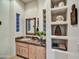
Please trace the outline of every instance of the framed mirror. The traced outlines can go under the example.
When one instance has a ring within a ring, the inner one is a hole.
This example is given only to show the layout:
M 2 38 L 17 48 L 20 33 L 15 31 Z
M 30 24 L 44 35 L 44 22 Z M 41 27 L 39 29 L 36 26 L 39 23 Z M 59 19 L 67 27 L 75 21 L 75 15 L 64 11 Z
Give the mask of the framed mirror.
M 26 34 L 31 35 L 35 35 L 36 29 L 36 18 L 27 18 L 26 21 Z

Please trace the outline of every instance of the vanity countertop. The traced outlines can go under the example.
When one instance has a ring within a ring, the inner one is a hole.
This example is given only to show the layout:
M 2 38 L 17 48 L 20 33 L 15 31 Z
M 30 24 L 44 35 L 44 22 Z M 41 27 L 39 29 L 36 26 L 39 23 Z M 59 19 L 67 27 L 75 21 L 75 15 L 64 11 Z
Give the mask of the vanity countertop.
M 30 40 L 27 38 L 24 38 L 20 39 L 16 39 L 16 42 L 19 42 L 28 44 L 32 44 L 33 45 L 45 47 L 46 46 L 45 42 L 41 41 L 43 42 L 38 41 L 37 39 L 35 40 L 30 38 Z

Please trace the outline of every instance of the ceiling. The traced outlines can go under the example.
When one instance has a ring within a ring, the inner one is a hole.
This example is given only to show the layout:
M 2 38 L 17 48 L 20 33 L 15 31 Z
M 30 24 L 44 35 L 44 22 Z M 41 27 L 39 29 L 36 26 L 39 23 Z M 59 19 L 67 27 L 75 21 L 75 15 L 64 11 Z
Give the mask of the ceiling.
M 28 3 L 29 2 L 34 0 L 21 0 L 25 3 Z

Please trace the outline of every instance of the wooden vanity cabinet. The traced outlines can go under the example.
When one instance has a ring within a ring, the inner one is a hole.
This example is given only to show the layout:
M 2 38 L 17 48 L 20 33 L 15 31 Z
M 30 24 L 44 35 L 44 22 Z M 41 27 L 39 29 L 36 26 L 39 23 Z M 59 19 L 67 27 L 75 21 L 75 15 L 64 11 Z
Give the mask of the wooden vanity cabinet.
M 16 54 L 23 57 L 30 59 L 46 59 L 46 52 L 45 54 L 46 50 L 45 52 L 45 47 L 35 45 L 31 44 L 24 43 L 18 42 L 16 42 Z

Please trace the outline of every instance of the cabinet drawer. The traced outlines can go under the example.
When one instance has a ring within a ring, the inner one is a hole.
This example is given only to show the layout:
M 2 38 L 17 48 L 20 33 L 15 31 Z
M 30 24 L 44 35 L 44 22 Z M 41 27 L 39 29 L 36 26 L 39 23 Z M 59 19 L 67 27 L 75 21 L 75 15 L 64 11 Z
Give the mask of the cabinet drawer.
M 28 44 L 17 42 L 16 41 L 16 45 L 19 46 L 28 47 Z

